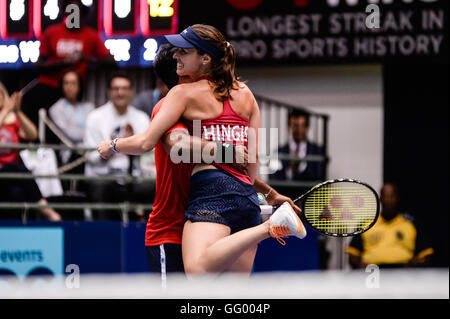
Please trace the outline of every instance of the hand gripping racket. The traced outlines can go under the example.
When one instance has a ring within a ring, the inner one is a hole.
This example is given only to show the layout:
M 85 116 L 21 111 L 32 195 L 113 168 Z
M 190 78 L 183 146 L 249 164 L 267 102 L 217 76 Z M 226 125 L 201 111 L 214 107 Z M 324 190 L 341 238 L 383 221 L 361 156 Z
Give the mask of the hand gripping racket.
M 301 208 L 302 212 L 299 216 L 304 223 L 320 233 L 328 236 L 341 237 L 352 236 L 360 234 L 371 228 L 375 223 L 379 215 L 380 207 L 379 197 L 375 190 L 370 186 L 360 181 L 349 179 L 337 179 L 326 181 L 317 185 L 296 199 L 295 198 L 294 203 Z M 261 205 L 261 214 L 272 214 L 279 206 Z

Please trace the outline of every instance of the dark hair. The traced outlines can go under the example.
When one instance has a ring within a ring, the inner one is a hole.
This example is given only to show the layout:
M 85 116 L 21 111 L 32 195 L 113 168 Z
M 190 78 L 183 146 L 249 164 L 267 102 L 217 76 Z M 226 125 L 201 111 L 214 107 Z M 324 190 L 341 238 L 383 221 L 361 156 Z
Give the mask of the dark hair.
M 154 60 L 154 69 L 156 74 L 169 89 L 173 87 L 178 84 L 178 76 L 176 72 L 177 61 L 172 57 L 176 50 L 176 47 L 168 43 L 168 44 L 161 45 Z
M 209 75 L 213 78 L 214 94 L 219 101 L 224 101 L 227 99 L 231 99 L 231 90 L 238 89 L 238 81 L 239 79 L 236 75 L 235 70 L 236 54 L 233 45 L 226 41 L 221 32 L 213 26 L 201 24 L 196 24 L 191 26 L 191 27 L 199 37 L 223 52 L 223 57 L 219 59 L 212 57 L 211 64 L 211 71 Z M 201 55 L 205 53 L 198 50 Z
M 66 74 L 71 73 L 75 73 L 78 79 L 79 91 L 76 98 L 78 100 L 76 101 L 81 101 L 83 97 L 84 89 L 84 85 L 83 80 L 80 74 L 75 70 L 66 70 L 62 75 L 60 79 L 60 92 L 62 96 L 64 96 L 63 87 L 63 80 Z
M 294 118 L 305 117 L 306 121 L 306 126 L 309 127 L 310 119 L 310 114 L 307 112 L 303 110 L 299 109 L 292 109 L 289 111 L 288 118 L 288 124 L 292 118 Z
M 120 70 L 119 70 L 111 73 L 108 79 L 107 84 L 107 88 L 110 89 L 112 81 L 116 78 L 123 78 L 127 79 L 130 83 L 130 87 L 133 87 L 133 83 L 132 79 L 128 73 L 124 71 Z
M 379 192 L 380 196 L 381 194 L 385 188 L 385 187 L 389 185 L 393 187 L 395 194 L 396 192 L 397 197 L 399 197 L 399 189 L 396 183 L 389 181 L 385 181 L 380 190 L 380 194 Z

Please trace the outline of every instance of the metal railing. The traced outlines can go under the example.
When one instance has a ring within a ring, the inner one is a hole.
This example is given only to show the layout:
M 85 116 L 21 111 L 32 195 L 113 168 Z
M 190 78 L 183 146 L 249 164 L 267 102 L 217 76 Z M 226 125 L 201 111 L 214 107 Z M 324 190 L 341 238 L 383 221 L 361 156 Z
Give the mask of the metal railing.
M 119 181 L 125 183 L 155 182 L 156 180 L 153 178 L 139 176 L 125 175 L 97 176 L 88 176 L 80 174 L 69 174 L 47 175 L 40 175 L 25 173 L 0 173 L 0 179 L 51 179 L 55 178 L 61 180 L 86 181 Z M 57 150 L 92 151 L 97 149 L 82 147 L 75 147 L 71 148 L 64 145 L 56 145 L 48 144 L 44 145 L 38 144 L 1 144 L 0 149 L 23 149 L 36 150 L 42 147 Z M 322 162 L 326 161 L 326 156 L 312 155 L 301 157 L 279 154 L 277 157 L 278 160 L 317 162 Z M 287 181 L 269 180 L 272 186 L 312 187 L 321 181 Z M 262 159 L 265 161 L 272 159 L 269 156 Z
M 85 160 L 84 154 L 91 151 L 96 151 L 96 148 L 76 146 L 69 142 L 62 133 L 47 116 L 45 110 L 40 110 L 39 115 L 39 134 L 41 143 L 37 144 L 30 143 L 10 144 L 0 144 L 0 149 L 29 150 L 37 150 L 43 148 L 47 148 L 58 151 L 69 150 L 79 153 L 82 157 L 76 165 L 82 164 Z M 10 202 L 0 203 L 0 210 L 15 209 L 22 209 L 22 221 L 26 224 L 27 211 L 31 209 L 53 208 L 60 210 L 78 210 L 82 209 L 99 210 L 117 210 L 122 212 L 122 222 L 128 223 L 128 212 L 137 209 L 152 209 L 152 205 L 146 204 L 114 203 L 57 203 L 53 202 L 46 205 L 24 202 L 20 203 Z M 59 175 L 39 175 L 23 173 L 0 173 L 0 179 L 51 179 L 56 178 L 60 180 L 83 181 L 119 181 L 125 183 L 155 182 L 155 178 L 149 178 L 138 176 L 127 175 L 107 176 L 88 176 L 80 174 L 64 174 L 64 169 L 59 169 Z M 324 123 L 322 135 L 323 137 L 322 146 L 325 152 L 324 156 L 310 155 L 303 157 L 299 157 L 282 154 L 277 155 L 278 160 L 318 162 L 324 162 L 325 175 L 326 177 L 326 167 L 328 162 L 327 149 L 327 144 L 328 116 L 323 114 L 311 113 L 312 116 L 322 119 Z M 322 181 L 278 181 L 269 179 L 267 182 L 274 187 L 311 187 Z M 45 144 L 45 127 L 47 126 L 56 134 L 64 144 Z M 287 109 L 291 109 L 296 107 L 260 96 L 255 96 L 260 103 L 266 103 Z M 271 157 L 262 157 L 266 162 Z
M 24 225 L 27 223 L 29 210 L 37 209 L 36 210 L 47 208 L 52 208 L 61 211 L 76 211 L 88 209 L 91 210 L 100 210 L 119 211 L 121 216 L 122 224 L 127 225 L 129 221 L 129 214 L 131 211 L 146 210 L 151 210 L 154 204 L 146 204 L 142 203 L 138 204 L 133 204 L 128 202 L 116 203 L 57 203 L 41 204 L 26 202 L 6 202 L 4 203 L 0 203 L 0 221 L 1 219 L 1 211 L 8 210 L 20 210 L 21 220 Z
M 261 115 L 261 128 L 267 128 L 276 127 L 280 129 L 280 135 L 277 142 L 286 143 L 287 141 L 288 128 L 287 121 L 288 113 L 293 110 L 301 110 L 310 115 L 310 127 L 312 137 L 314 142 L 322 147 L 324 153 L 324 157 L 310 156 L 302 158 L 293 158 L 288 155 L 278 154 L 279 159 L 311 161 L 320 161 L 324 162 L 324 176 L 327 177 L 327 168 L 329 160 L 328 151 L 328 145 L 329 115 L 312 111 L 302 106 L 296 105 L 292 105 L 288 103 L 278 101 L 268 97 L 257 94 L 254 94 L 255 98 L 259 104 Z M 270 149 L 271 145 L 265 145 Z M 270 144 L 269 138 L 267 142 Z

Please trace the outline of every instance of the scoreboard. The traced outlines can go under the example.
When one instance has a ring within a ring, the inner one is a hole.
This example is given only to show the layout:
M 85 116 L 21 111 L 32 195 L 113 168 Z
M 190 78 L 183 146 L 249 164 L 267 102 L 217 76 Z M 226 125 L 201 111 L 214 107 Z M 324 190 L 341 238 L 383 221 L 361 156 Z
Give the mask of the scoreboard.
M 86 19 L 87 25 L 97 30 L 104 43 L 120 66 L 151 66 L 159 45 L 164 42 L 163 35 L 168 34 L 178 33 L 178 0 L 82 0 L 83 6 L 83 15 Z M 0 0 L 0 68 L 15 68 L 32 67 L 39 57 L 40 38 L 47 27 L 62 21 L 64 13 L 61 0 Z

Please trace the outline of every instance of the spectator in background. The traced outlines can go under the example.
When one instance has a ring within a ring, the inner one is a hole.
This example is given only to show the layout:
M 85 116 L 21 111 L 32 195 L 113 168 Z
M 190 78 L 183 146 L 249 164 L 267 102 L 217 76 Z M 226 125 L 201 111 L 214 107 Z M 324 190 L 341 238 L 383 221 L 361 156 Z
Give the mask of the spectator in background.
M 426 237 L 418 226 L 409 215 L 400 212 L 398 208 L 398 191 L 396 186 L 390 183 L 386 183 L 382 188 L 380 193 L 380 197 L 382 208 L 380 216 L 377 222 L 371 229 L 359 236 L 355 236 L 346 250 L 350 258 L 350 264 L 355 268 L 364 268 L 369 264 L 376 264 L 381 267 L 386 268 L 423 266 L 429 264 L 430 258 L 434 251 L 427 242 Z
M 169 89 L 165 83 L 158 77 L 156 79 L 156 87 L 153 89 L 145 90 L 138 94 L 134 99 L 132 105 L 138 109 L 144 111 L 150 118 L 154 107 L 158 101 L 166 95 Z
M 48 27 L 43 33 L 41 40 L 40 51 L 40 56 L 36 66 L 41 74 L 38 79 L 38 84 L 25 95 L 23 101 L 24 107 L 24 111 L 32 121 L 36 124 L 38 123 L 38 109 L 43 108 L 47 109 L 52 105 L 60 98 L 60 92 L 59 87 L 62 75 L 68 69 L 74 69 L 80 74 L 82 79 L 86 80 L 87 71 L 89 62 L 95 62 L 98 64 L 115 65 L 115 62 L 109 51 L 105 46 L 97 31 L 85 25 L 85 19 L 88 13 L 89 8 L 82 4 L 80 0 L 64 0 L 61 12 L 65 15 L 62 22 Z M 80 23 L 79 28 L 74 27 L 66 22 L 71 11 L 66 12 L 66 7 L 72 4 L 77 5 L 80 9 Z
M 21 140 L 32 141 L 37 139 L 37 131 L 36 127 L 21 110 L 21 95 L 15 92 L 10 98 L 4 86 L 0 82 L 0 144 L 17 144 Z M 36 183 L 33 179 L 0 179 L 0 201 L 31 202 L 35 202 L 39 204 L 48 205 L 47 201 L 42 195 Z M 19 150 L 0 149 L 0 173 L 30 173 L 20 159 Z M 53 221 L 61 221 L 61 217 L 57 212 L 50 208 L 44 208 L 39 210 L 42 215 L 47 219 Z M 16 213 L 15 216 L 8 216 L 8 218 L 19 219 L 21 216 Z M 6 218 L 6 211 L 1 211 L 0 218 Z
M 59 129 L 63 132 L 65 137 L 76 146 L 79 146 L 83 144 L 87 115 L 95 108 L 92 102 L 82 102 L 82 97 L 83 91 L 82 80 L 79 74 L 75 71 L 68 71 L 63 74 L 60 87 L 61 87 L 62 96 L 49 110 L 50 117 Z M 62 151 L 60 154 L 60 160 L 63 165 L 80 157 L 70 151 Z M 75 171 L 71 171 L 71 173 L 79 173 L 83 171 L 77 170 Z
M 110 100 L 90 113 L 87 118 L 84 142 L 86 147 L 96 148 L 99 143 L 105 140 L 112 140 L 118 137 L 126 137 L 145 131 L 150 123 L 149 117 L 142 111 L 138 110 L 129 104 L 133 95 L 132 80 L 125 72 L 115 72 L 108 81 L 108 96 Z M 126 200 L 134 202 L 153 202 L 154 196 L 154 183 L 141 183 L 128 185 L 124 183 L 105 181 L 91 181 L 89 188 L 89 195 L 92 202 L 122 202 Z M 96 150 L 88 153 L 84 172 L 88 176 L 123 176 L 128 174 L 141 177 L 140 157 L 117 153 L 107 160 L 103 160 Z M 93 213 L 97 219 L 119 219 L 119 212 L 97 211 Z
M 308 141 L 307 136 L 310 118 L 309 114 L 301 110 L 295 109 L 290 112 L 288 117 L 289 139 L 288 143 L 278 149 L 279 154 L 284 154 L 292 156 L 303 157 L 309 155 L 324 155 L 323 149 L 315 143 Z M 295 161 L 281 160 L 282 168 L 275 173 L 272 178 L 278 180 L 319 181 L 324 179 L 324 163 L 319 162 Z
M 68 71 L 63 74 L 60 87 L 61 89 L 62 96 L 56 103 L 52 105 L 49 111 L 50 117 L 58 127 L 73 144 L 80 145 L 83 141 L 85 128 L 85 124 L 87 116 L 95 107 L 93 103 L 89 102 L 83 102 L 82 99 L 83 91 L 82 80 L 79 74 L 75 71 Z
M 50 107 L 49 112 L 50 117 L 63 134 L 65 138 L 75 146 L 83 146 L 83 141 L 87 116 L 95 108 L 93 103 L 82 101 L 83 91 L 83 83 L 79 74 L 75 71 L 70 71 L 64 72 L 60 85 L 62 96 L 55 104 Z M 60 168 L 69 163 L 73 163 L 82 156 L 81 154 L 70 150 L 63 150 L 59 152 L 58 160 Z M 71 181 L 61 180 L 65 193 L 75 200 L 75 196 L 83 196 L 83 194 L 77 192 L 81 189 L 76 181 Z M 70 169 L 63 172 L 66 174 L 84 174 L 84 162 Z

